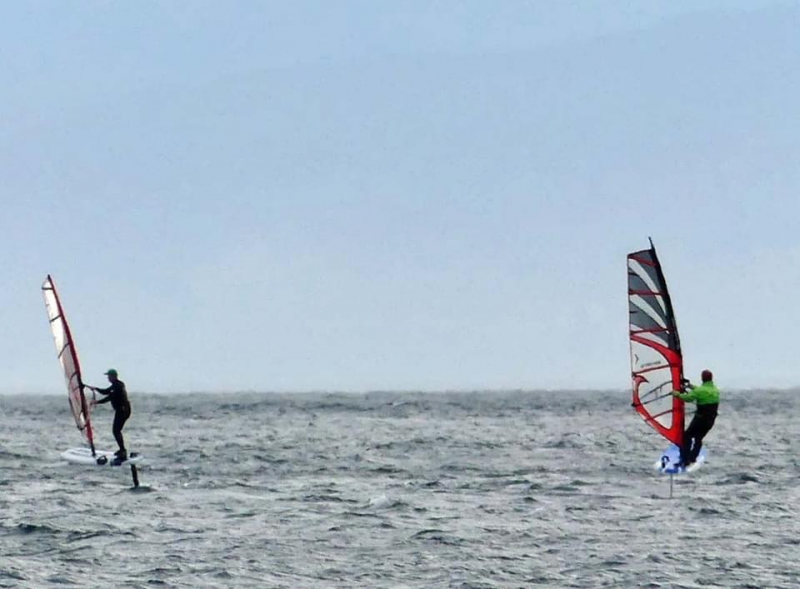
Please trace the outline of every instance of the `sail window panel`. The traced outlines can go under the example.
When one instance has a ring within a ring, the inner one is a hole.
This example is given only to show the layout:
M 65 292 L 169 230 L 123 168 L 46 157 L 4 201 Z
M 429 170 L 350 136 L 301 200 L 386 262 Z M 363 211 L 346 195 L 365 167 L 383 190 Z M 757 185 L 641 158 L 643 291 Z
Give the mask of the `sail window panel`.
M 638 338 L 654 344 L 657 346 L 669 347 L 670 339 L 669 334 L 665 332 L 643 332 L 637 333 L 636 331 L 632 331 L 632 335 L 634 335 Z M 659 356 L 664 357 L 659 354 Z
M 641 259 L 643 256 L 639 255 L 635 255 L 628 258 L 629 277 L 633 273 L 643 282 L 647 290 L 660 293 L 664 291 L 664 286 L 660 278 L 656 266 L 640 263 L 637 258 Z M 648 251 L 647 260 L 652 264 L 654 263 Z
M 653 300 L 661 297 L 643 297 L 639 295 L 631 295 L 629 300 L 630 304 L 629 308 L 632 325 L 636 325 L 643 329 L 668 328 L 667 318 L 665 314 L 658 303 L 654 304 Z
M 60 355 L 63 351 L 67 342 L 65 333 L 62 327 L 56 324 L 61 322 L 59 315 L 57 301 L 56 303 L 54 292 L 51 290 L 45 290 L 44 293 L 46 307 L 49 318 L 51 322 L 53 335 L 56 349 Z
M 669 367 L 669 362 L 661 353 L 649 346 L 632 340 L 631 345 L 631 353 L 632 373 L 636 375 L 640 374 L 644 371 L 651 371 L 656 369 Z

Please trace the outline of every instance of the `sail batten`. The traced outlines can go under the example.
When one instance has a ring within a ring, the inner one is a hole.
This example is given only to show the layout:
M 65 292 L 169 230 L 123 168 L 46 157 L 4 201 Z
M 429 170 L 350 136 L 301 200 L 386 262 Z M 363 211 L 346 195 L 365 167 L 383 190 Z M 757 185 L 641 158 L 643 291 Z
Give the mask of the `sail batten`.
M 57 354 L 58 359 L 63 371 L 67 387 L 69 403 L 76 425 L 83 435 L 94 454 L 94 442 L 90 411 L 90 406 L 85 397 L 84 388 L 77 351 L 52 277 L 48 275 L 42 286 L 42 291 Z
M 633 252 L 627 256 L 628 274 L 629 327 L 633 406 L 645 421 L 669 441 L 678 445 L 682 443 L 685 416 L 684 403 L 671 395 L 672 390 L 680 390 L 683 377 L 683 360 L 675 316 L 663 271 L 654 248 L 652 241 L 650 249 Z

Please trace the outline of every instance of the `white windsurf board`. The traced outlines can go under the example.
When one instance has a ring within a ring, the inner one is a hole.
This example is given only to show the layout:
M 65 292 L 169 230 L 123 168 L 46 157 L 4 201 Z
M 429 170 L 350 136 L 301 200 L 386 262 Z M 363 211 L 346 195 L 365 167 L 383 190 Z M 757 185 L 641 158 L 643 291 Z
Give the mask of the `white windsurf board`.
M 676 466 L 680 461 L 680 450 L 677 445 L 672 444 L 664 451 L 659 459 L 654 463 L 653 468 L 664 474 L 675 474 L 692 473 L 702 466 L 706 460 L 707 452 L 705 447 L 701 448 L 700 453 L 696 461 L 687 468 L 680 466 Z
M 61 457 L 68 462 L 78 464 L 92 466 L 121 466 L 132 465 L 140 463 L 144 460 L 144 457 L 134 452 L 130 453 L 129 458 L 121 463 L 117 461 L 113 451 L 96 451 L 94 456 L 89 448 L 70 448 L 62 453 Z

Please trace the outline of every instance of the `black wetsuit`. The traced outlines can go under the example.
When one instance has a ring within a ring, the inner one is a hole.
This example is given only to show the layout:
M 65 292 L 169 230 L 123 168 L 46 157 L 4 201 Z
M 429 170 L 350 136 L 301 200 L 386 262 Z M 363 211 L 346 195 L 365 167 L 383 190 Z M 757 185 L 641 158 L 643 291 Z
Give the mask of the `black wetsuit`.
M 115 415 L 113 425 L 113 434 L 121 452 L 126 453 L 122 431 L 125 423 L 131 415 L 131 407 L 129 402 L 125 385 L 122 381 L 116 380 L 107 389 L 97 389 L 97 392 L 108 396 L 101 400 L 97 401 L 98 404 L 103 403 L 110 402 L 115 411 Z
M 691 422 L 684 434 L 684 441 L 681 451 L 681 460 L 684 465 L 690 464 L 696 461 L 702 447 L 702 440 L 712 428 L 715 422 L 718 411 L 718 403 L 710 404 L 698 404 L 697 409 Z

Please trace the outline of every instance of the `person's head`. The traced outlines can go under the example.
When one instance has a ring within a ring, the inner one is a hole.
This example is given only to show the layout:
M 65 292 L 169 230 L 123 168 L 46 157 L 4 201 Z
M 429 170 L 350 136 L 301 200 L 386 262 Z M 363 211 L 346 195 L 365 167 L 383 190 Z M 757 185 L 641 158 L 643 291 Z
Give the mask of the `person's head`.
M 110 382 L 115 382 L 118 378 L 118 374 L 116 370 L 112 368 L 108 370 L 105 374 Z
M 702 382 L 711 382 L 713 379 L 713 375 L 711 371 L 706 369 L 702 371 L 701 376 Z

